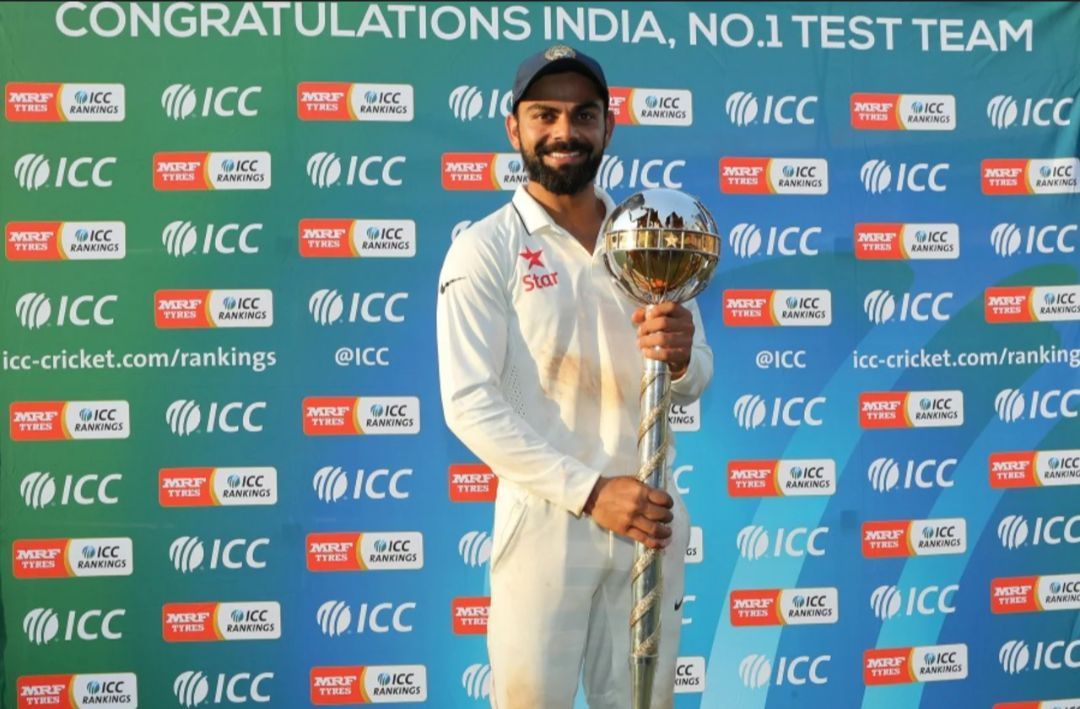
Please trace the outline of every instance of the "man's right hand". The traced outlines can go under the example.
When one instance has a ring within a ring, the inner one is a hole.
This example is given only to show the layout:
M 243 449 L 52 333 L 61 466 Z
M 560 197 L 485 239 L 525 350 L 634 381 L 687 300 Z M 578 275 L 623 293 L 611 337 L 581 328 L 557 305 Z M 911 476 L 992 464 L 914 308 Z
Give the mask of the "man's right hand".
M 590 515 L 597 524 L 620 535 L 631 538 L 651 548 L 665 548 L 670 542 L 672 532 L 668 525 L 673 519 L 672 507 L 674 502 L 671 496 L 663 490 L 652 488 L 629 475 L 611 478 L 599 477 L 584 507 L 584 512 Z

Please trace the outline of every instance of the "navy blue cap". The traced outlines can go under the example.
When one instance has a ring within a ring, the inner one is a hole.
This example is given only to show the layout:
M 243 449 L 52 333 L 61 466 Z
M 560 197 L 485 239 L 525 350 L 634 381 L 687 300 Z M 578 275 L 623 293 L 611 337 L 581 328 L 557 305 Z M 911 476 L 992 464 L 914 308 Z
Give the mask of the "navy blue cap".
M 606 111 L 609 98 L 608 85 L 602 68 L 594 59 L 568 46 L 559 44 L 526 58 L 519 66 L 514 81 L 512 93 L 512 111 L 516 108 L 531 85 L 538 79 L 547 74 L 569 71 L 577 72 L 592 80 L 600 91 Z

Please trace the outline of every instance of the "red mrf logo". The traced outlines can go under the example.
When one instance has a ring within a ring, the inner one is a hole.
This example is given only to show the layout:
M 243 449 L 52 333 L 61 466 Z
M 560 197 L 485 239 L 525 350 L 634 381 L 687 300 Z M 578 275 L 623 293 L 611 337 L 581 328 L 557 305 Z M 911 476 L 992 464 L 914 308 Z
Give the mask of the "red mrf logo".
M 738 194 L 767 194 L 771 192 L 767 177 L 767 171 L 769 163 L 769 158 L 743 157 L 723 157 L 720 163 L 720 188 L 723 193 Z
M 904 407 L 907 396 L 906 392 L 865 392 L 860 395 L 859 404 L 860 424 L 862 428 L 892 428 L 905 427 L 909 425 L 904 416 Z
M 993 613 L 1029 612 L 1042 610 L 1038 600 L 1037 588 L 1039 579 L 1036 575 L 1027 577 L 999 578 L 992 579 L 990 591 L 990 605 Z
M 490 597 L 459 597 L 453 599 L 451 608 L 453 629 L 454 634 L 486 634 L 490 607 Z
M 1015 452 L 993 453 L 989 458 L 989 472 L 990 486 L 995 489 L 1033 487 L 1039 484 L 1035 475 L 1035 452 Z
M 488 466 L 481 464 L 452 464 L 449 468 L 449 497 L 452 502 L 493 502 L 496 497 L 498 479 Z

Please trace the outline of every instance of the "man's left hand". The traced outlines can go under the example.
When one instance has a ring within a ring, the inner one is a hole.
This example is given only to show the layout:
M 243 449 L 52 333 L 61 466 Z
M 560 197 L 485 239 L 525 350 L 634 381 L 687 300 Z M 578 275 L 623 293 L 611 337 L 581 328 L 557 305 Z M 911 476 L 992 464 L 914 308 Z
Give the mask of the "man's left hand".
M 663 302 L 649 308 L 639 308 L 632 314 L 632 322 L 638 326 L 638 345 L 646 358 L 668 362 L 673 378 L 677 378 L 684 374 L 690 362 L 693 338 L 695 329 L 691 312 L 680 304 L 672 302 Z

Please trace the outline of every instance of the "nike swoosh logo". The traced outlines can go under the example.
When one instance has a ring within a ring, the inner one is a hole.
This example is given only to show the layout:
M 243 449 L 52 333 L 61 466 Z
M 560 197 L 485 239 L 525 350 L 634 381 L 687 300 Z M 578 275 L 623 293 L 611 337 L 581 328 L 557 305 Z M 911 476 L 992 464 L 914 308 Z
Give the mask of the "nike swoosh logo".
M 443 294 L 450 285 L 456 282 L 464 279 L 466 277 L 458 277 L 449 280 L 442 284 L 439 289 L 440 295 Z
M 684 598 L 680 598 L 675 604 L 674 609 L 677 613 L 683 604 L 684 600 Z

